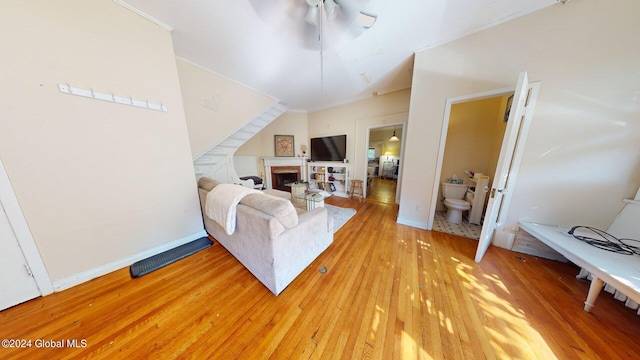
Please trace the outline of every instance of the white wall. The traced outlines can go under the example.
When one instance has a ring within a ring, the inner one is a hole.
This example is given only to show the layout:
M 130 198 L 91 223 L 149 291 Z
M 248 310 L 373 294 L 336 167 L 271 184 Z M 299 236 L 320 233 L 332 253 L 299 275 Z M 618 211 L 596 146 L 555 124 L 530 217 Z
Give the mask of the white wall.
M 554 6 L 436 48 L 416 53 L 405 159 L 405 172 L 399 218 L 414 225 L 426 225 L 431 199 L 445 102 L 447 98 L 515 85 L 519 71 L 528 70 L 531 81 L 542 81 L 541 88 L 509 214 L 507 225 L 522 219 L 551 224 L 585 224 L 605 228 L 622 207 L 621 199 L 632 197 L 640 183 L 640 99 L 640 42 L 634 40 L 640 35 L 636 17 L 640 12 L 640 2 L 630 0 L 600 1 L 585 0 Z
M 170 33 L 109 0 L 85 1 L 81 0 L 47 1 L 4 1 L 0 13 L 0 39 L 3 55 L 0 77 L 4 80 L 0 92 L 0 156 L 51 279 L 55 282 L 74 282 L 73 278 L 86 278 L 127 265 L 149 250 L 202 236 L 203 229 L 175 60 Z M 64 94 L 58 91 L 58 83 L 160 103 L 168 106 L 168 113 Z

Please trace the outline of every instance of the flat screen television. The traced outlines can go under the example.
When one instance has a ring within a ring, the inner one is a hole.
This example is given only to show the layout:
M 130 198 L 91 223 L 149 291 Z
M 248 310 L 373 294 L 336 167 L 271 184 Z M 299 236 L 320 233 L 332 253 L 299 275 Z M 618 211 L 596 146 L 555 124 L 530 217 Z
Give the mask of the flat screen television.
M 337 135 L 335 136 L 331 136 L 316 138 L 311 138 L 310 147 L 311 154 L 310 155 L 312 161 L 343 161 L 346 157 L 346 135 Z

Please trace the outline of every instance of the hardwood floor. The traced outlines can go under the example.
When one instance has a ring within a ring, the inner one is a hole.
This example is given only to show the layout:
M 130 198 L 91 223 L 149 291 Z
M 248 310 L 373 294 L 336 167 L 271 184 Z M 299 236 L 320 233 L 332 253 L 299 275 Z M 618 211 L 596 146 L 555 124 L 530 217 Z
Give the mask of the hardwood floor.
M 589 284 L 575 279 L 577 269 L 571 265 L 537 258 L 491 247 L 480 265 L 473 261 L 476 241 L 442 233 L 426 231 L 396 224 L 397 206 L 373 201 L 358 202 L 334 197 L 327 201 L 335 205 L 355 208 L 359 211 L 335 236 L 334 243 L 279 296 L 274 296 L 216 242 L 212 247 L 137 279 L 131 279 L 126 268 L 62 292 L 34 300 L 0 312 L 0 339 L 31 339 L 31 348 L 0 348 L 0 359 L 30 359 L 91 358 L 120 359 L 150 358 L 293 359 L 597 359 L 631 359 L 640 357 L 640 324 L 638 316 L 606 293 L 601 295 L 591 313 L 581 310 Z M 37 339 L 63 341 L 64 348 L 36 348 Z M 69 348 L 65 341 L 75 339 L 87 347 Z M 319 270 L 323 265 L 329 270 L 323 275 Z
M 385 203 L 390 204 L 395 204 L 395 200 L 396 192 L 397 181 L 392 179 L 384 179 L 377 177 L 371 179 L 372 180 L 367 190 L 367 198 L 369 201 L 373 201 Z

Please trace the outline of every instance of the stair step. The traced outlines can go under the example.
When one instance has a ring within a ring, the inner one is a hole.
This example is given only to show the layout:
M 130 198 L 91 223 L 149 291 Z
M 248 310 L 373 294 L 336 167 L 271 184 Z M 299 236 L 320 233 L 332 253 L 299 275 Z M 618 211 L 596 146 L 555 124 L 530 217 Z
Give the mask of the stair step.
M 217 176 L 222 178 L 229 177 L 229 179 L 219 179 L 225 181 L 235 181 L 232 177 L 237 177 L 233 168 L 233 155 L 235 151 L 277 118 L 285 112 L 289 108 L 284 103 L 278 102 L 268 109 L 250 121 L 245 124 L 235 132 L 198 157 L 194 161 L 194 168 L 197 178 L 204 176 Z
M 246 125 L 240 130 L 247 132 L 250 132 L 254 134 L 258 133 L 258 132 L 264 128 L 264 126 L 260 126 L 259 124 L 255 124 L 251 123 Z
M 226 153 L 225 149 L 218 149 L 217 147 L 211 149 L 205 153 L 200 157 L 198 158 L 215 158 L 224 155 L 226 155 L 227 151 Z
M 237 148 L 243 145 L 246 141 L 242 139 L 234 139 L 228 138 L 216 146 L 219 147 L 225 147 L 229 148 L 233 147 Z
M 248 132 L 242 131 L 237 131 L 237 132 L 230 136 L 228 139 L 232 139 L 243 140 L 245 141 L 251 138 L 254 134 Z
M 194 162 L 194 166 L 204 166 L 202 167 L 210 166 L 214 166 L 221 163 L 222 161 L 221 162 L 222 156 L 221 158 L 208 161 L 198 161 Z
M 224 140 L 217 145 L 217 147 L 221 146 L 225 146 L 234 145 L 234 146 L 241 145 L 245 142 L 245 139 L 238 138 L 232 137 L 234 138 L 228 138 Z
M 246 141 L 247 140 L 256 135 L 259 131 L 260 130 L 254 131 L 249 131 L 245 129 L 243 129 L 238 131 L 229 137 L 230 138 L 241 139 Z

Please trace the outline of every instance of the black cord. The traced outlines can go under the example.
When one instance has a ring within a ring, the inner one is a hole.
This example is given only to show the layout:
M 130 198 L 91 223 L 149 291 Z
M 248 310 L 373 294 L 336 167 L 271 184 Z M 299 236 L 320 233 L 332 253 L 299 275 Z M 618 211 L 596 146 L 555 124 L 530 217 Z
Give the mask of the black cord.
M 639 240 L 623 238 L 619 239 L 608 233 L 599 229 L 588 226 L 575 226 L 567 232 L 575 238 L 586 243 L 604 250 L 627 255 L 640 255 L 640 247 L 631 245 L 628 243 L 631 242 L 640 243 Z M 600 237 L 600 239 L 581 235 L 576 235 L 574 230 L 582 228 L 592 232 Z

